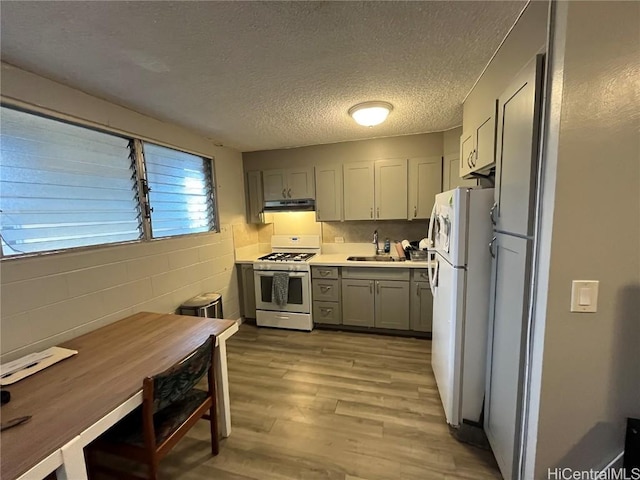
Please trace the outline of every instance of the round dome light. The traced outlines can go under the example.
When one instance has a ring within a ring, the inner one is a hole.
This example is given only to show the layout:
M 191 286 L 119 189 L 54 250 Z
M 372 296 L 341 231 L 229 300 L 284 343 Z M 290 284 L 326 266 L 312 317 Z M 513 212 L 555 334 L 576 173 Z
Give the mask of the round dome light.
M 358 104 L 350 108 L 348 112 L 359 125 L 370 127 L 380 124 L 385 121 L 393 107 L 389 102 L 371 101 Z

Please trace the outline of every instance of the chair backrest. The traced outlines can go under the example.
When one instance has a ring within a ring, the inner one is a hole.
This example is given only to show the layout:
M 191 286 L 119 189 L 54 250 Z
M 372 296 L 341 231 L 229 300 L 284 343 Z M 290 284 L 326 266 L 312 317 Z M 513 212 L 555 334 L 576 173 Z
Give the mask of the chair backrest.
M 202 378 L 208 371 L 212 363 L 215 340 L 215 336 L 212 335 L 200 346 L 178 363 L 161 373 L 151 377 L 153 384 L 153 411 L 154 413 L 183 398 Z

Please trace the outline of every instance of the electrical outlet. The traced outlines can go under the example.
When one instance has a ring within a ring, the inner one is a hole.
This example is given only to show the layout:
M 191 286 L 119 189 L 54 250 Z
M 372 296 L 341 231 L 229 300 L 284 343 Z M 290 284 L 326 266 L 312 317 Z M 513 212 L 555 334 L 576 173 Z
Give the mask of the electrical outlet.
M 344 243 L 344 237 L 340 236 L 336 236 L 335 238 L 334 236 L 334 242 L 337 243 Z

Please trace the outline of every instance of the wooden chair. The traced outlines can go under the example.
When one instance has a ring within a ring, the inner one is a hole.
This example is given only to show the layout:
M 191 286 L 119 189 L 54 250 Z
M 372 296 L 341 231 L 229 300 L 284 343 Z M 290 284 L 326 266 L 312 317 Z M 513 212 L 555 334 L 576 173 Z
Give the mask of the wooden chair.
M 211 450 L 213 455 L 217 455 L 219 451 L 214 370 L 214 356 L 215 336 L 211 335 L 207 341 L 173 366 L 161 373 L 143 380 L 143 405 L 132 412 L 120 422 L 93 442 L 87 451 L 90 476 L 100 471 L 113 474 L 118 478 L 132 478 L 139 479 L 140 477 L 99 464 L 96 453 L 100 451 L 115 455 L 146 464 L 148 468 L 148 479 L 157 480 L 158 464 L 197 421 L 202 418 L 210 420 Z M 207 373 L 208 387 L 206 392 L 194 387 Z

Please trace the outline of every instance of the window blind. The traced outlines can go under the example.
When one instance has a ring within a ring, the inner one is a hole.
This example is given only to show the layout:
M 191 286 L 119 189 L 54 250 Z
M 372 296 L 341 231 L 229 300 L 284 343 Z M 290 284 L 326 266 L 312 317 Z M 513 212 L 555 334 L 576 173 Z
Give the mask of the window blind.
M 147 182 L 150 189 L 149 202 L 151 209 L 151 223 L 152 237 L 157 238 L 216 230 L 216 224 L 213 188 L 213 178 L 211 160 L 176 150 L 144 142 L 144 154 Z
M 8 108 L 1 107 L 2 128 L 0 134 L 0 227 L 3 256 L 141 239 L 141 217 L 139 213 L 135 166 L 130 157 L 129 140 L 116 136 Z

